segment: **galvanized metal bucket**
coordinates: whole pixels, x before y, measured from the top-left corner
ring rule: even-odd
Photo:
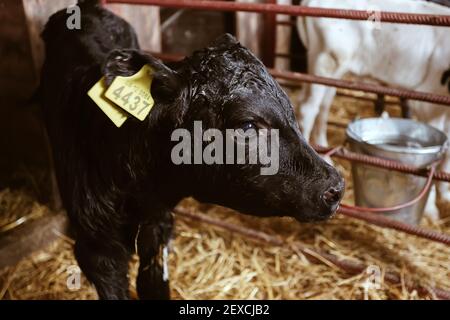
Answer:
[[[380,118],[370,118],[355,121],[350,124],[346,131],[351,150],[355,152],[397,161],[422,168],[426,167],[442,158],[448,147],[447,137],[444,133],[426,124],[407,119],[391,118],[386,119]],[[391,207],[406,203],[418,196],[425,186],[427,180],[426,178],[383,169],[358,163],[352,163],[352,168],[355,202],[357,206],[375,208],[384,208]],[[407,223],[416,225],[420,222],[429,192],[422,199],[411,206],[382,213],[389,217]]]

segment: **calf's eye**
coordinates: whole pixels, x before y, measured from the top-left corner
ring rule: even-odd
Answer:
[[[254,123],[250,122],[246,122],[241,125],[241,129],[245,132],[251,129],[256,130],[257,128],[257,127]]]
[[[246,121],[247,122],[243,122],[235,128],[235,136],[234,136],[238,143],[242,143],[244,144],[248,142],[248,138],[253,138],[257,136],[258,134],[258,127],[254,122]],[[243,140],[239,138],[243,138],[245,140]]]

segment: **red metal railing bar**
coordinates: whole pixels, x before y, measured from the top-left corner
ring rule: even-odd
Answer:
[[[412,166],[395,161],[380,158],[352,152],[345,149],[341,149],[333,154],[333,157],[341,158],[342,159],[369,165],[377,167],[409,174],[426,177],[429,175],[429,170]],[[441,171],[435,171],[432,179],[440,181],[450,182],[450,173]],[[329,147],[324,147],[315,145],[314,148],[318,153],[325,154],[333,149]]]
[[[356,207],[351,206],[342,204],[339,209],[338,212],[343,215],[370,223],[376,225],[380,227],[392,229],[423,238],[448,245],[450,245],[450,235],[449,235],[426,229],[417,226],[411,225],[392,219],[391,219],[379,214],[361,211]]]
[[[283,79],[293,81],[321,84],[334,87],[346,89],[362,91],[385,95],[400,97],[407,99],[417,100],[422,101],[450,106],[450,96],[440,95],[404,89],[398,88],[394,88],[367,83],[354,81],[330,78],[296,72],[284,71],[274,69],[270,69],[270,72],[274,77]]]
[[[366,20],[373,19],[374,13],[370,11],[340,9],[320,8],[289,5],[266,4],[254,3],[240,3],[224,1],[196,0],[106,0],[107,3],[139,4],[144,5],[154,5],[164,7],[208,10],[221,11],[239,11],[265,13],[286,14],[296,16],[304,16],[330,18],[358,20]],[[417,24],[439,26],[450,26],[450,16],[444,15],[421,14],[390,12],[378,12],[377,17],[382,22],[386,22],[408,24]]]

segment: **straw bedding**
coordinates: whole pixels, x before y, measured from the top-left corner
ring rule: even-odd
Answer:
[[[177,217],[175,233],[169,257],[169,267],[173,299],[432,299],[437,298],[430,292],[418,292],[403,285],[406,280],[419,281],[425,287],[437,287],[450,290],[450,247],[390,230],[377,227],[352,219],[340,216],[321,224],[299,224],[288,218],[277,218],[261,219],[240,215],[222,207],[208,206],[187,198],[181,205],[226,221],[261,230],[269,234],[281,236],[289,245],[278,247],[255,241],[222,229]],[[92,286],[82,277],[80,290],[71,291],[67,288],[68,268],[76,264],[72,252],[73,239],[61,235],[59,240],[15,265],[0,271],[0,299],[95,299],[96,293]],[[343,258],[361,262],[379,269],[381,273],[380,288],[364,291],[364,285],[371,276],[365,272],[355,275],[350,275],[328,261],[313,264],[301,252],[295,251],[289,244],[299,242],[312,249],[319,249]],[[24,191],[0,190],[0,225],[19,212],[29,214],[39,210],[45,214],[48,210],[36,202]],[[370,103],[346,97],[337,97],[332,108],[332,121],[346,123],[357,116],[363,117],[372,115],[373,109]],[[424,219],[422,226],[450,234],[450,219],[435,221]],[[344,174],[348,184],[345,201],[350,204],[353,197],[349,164],[344,161],[336,164]],[[330,126],[328,136],[332,145],[342,144],[344,138],[343,129]],[[395,285],[383,281],[383,274],[387,271],[395,271],[401,275],[402,283]],[[131,263],[131,280],[136,277],[137,257]],[[390,114],[398,114],[398,107],[389,107]],[[130,289],[135,296],[133,284]]]

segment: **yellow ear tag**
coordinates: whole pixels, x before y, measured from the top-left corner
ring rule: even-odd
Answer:
[[[110,119],[118,128],[128,119],[128,114],[120,108],[106,98],[105,98],[104,94],[107,88],[103,77],[87,92],[89,96],[97,105]]]
[[[105,94],[107,98],[132,115],[141,121],[142,121],[146,118],[154,104],[154,101],[151,95],[150,90],[152,79],[151,72],[153,71],[149,65],[144,65],[139,72],[129,77],[117,76]]]

